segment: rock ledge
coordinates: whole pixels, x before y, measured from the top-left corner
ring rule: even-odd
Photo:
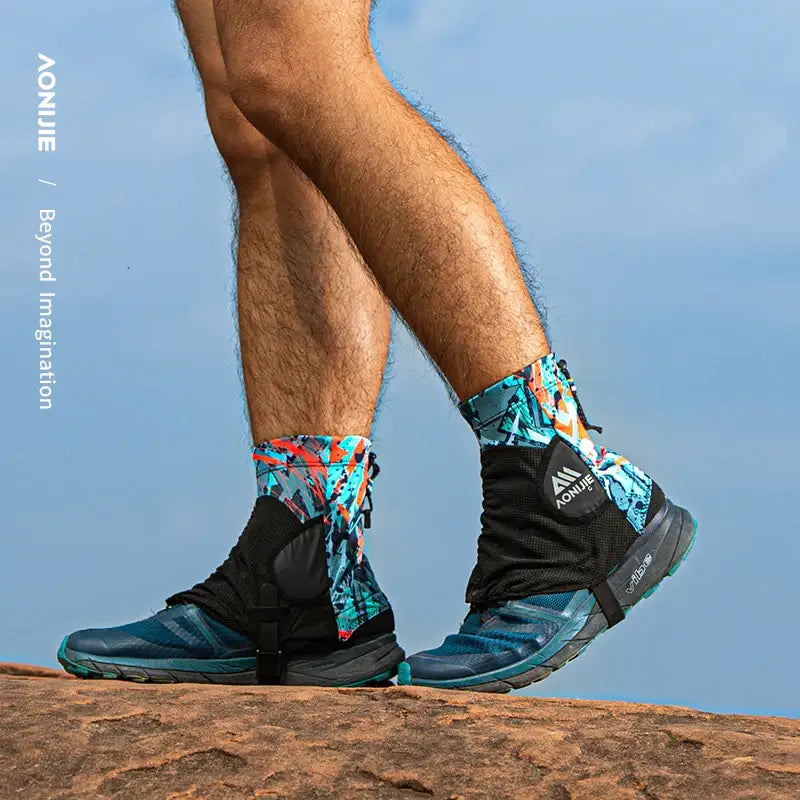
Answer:
[[[118,799],[227,800],[274,798],[372,800],[478,800],[764,800],[800,798],[800,721],[777,718],[715,715],[670,707],[441,692],[414,688],[335,690],[278,687],[141,686],[122,682],[89,682],[56,677],[60,673],[40,668],[0,664],[0,797],[31,800]]]

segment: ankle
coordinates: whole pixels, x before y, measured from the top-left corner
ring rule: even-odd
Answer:
[[[595,444],[588,433],[590,429],[565,363],[549,354],[464,402],[460,409],[480,441],[484,502],[478,564],[470,582],[467,599],[474,603],[589,587],[603,578],[615,566],[665,501],[663,492],[645,472],[621,456]]]
[[[363,530],[369,517],[371,485],[377,469],[369,440],[359,436],[296,436],[270,440],[253,448],[259,494],[251,519],[225,562],[204,582],[170,599],[169,603],[192,602],[222,622],[247,633],[256,643],[263,626],[252,619],[253,610],[269,607],[271,613],[281,610],[280,638],[284,639],[348,641],[365,625],[391,608],[363,552]]]
[[[361,508],[370,491],[374,460],[370,440],[361,436],[300,435],[272,439],[255,446],[253,450],[259,497],[270,496],[287,506],[302,523],[323,514],[331,515],[333,524],[343,524],[341,535],[354,541],[358,539],[357,528],[361,518]]]

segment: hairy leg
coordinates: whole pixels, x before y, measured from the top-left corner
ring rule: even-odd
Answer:
[[[237,269],[239,328],[244,381],[254,442],[297,434],[369,435],[389,344],[390,308],[331,207],[295,164],[248,122],[231,97],[211,0],[177,0],[176,4],[202,81],[210,129],[231,176],[239,207],[239,225]]]
[[[546,353],[549,348],[532,301],[525,286],[511,241],[498,213],[476,178],[456,153],[390,85],[377,63],[369,38],[370,0],[213,0],[232,95],[247,119],[291,156],[331,203],[390,300],[405,318],[461,398],[467,397]]]

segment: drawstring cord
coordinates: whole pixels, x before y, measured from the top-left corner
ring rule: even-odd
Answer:
[[[372,493],[374,479],[380,474],[380,468],[377,463],[377,457],[374,452],[370,452],[368,456],[368,472],[369,476],[365,499],[365,503],[362,512],[365,528],[371,528],[371,516],[373,508]]]
[[[575,383],[570,374],[567,367],[567,361],[564,358],[557,363],[567,380],[568,385],[572,393],[575,400],[579,417],[586,430],[593,430],[601,434],[604,432],[602,427],[590,424],[585,414],[581,403],[579,399]]]

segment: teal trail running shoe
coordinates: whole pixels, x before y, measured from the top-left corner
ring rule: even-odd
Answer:
[[[177,605],[163,610],[144,620],[112,628],[82,630],[67,636],[59,648],[58,659],[67,672],[82,678],[116,678],[142,682],[171,683],[256,684],[257,649],[250,639],[226,627],[193,605]],[[337,644],[325,650],[303,648],[286,656],[282,683],[324,686],[350,686],[382,683],[393,676],[403,656],[393,633],[353,637],[346,645]]]
[[[695,537],[696,523],[687,511],[668,503],[604,583],[611,596],[601,598],[590,589],[532,596],[470,611],[457,634],[448,636],[440,647],[413,655],[399,668],[399,683],[490,692],[506,692],[540,681],[582,653],[598,635],[621,620],[635,604],[653,594],[665,578],[674,574],[691,549]],[[604,603],[607,608],[619,607],[610,621],[603,609]]]

